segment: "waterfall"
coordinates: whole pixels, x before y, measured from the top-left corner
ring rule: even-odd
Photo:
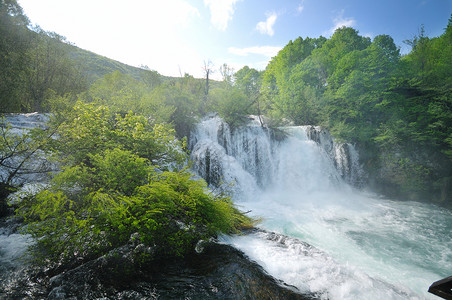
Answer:
[[[194,171],[207,180],[211,187],[230,191],[236,204],[264,221],[257,232],[243,236],[223,237],[223,242],[233,245],[264,267],[267,272],[300,290],[315,294],[321,299],[435,299],[426,292],[431,283],[447,276],[452,268],[452,212],[431,205],[411,202],[399,202],[385,199],[356,188],[365,185],[365,175],[359,163],[359,156],[352,144],[335,142],[327,131],[317,126],[301,126],[280,128],[285,138],[274,138],[275,132],[262,126],[251,116],[248,126],[232,129],[217,116],[213,115],[201,121],[192,135],[190,145]]]
[[[305,190],[315,189],[319,185],[324,187],[337,186],[344,182],[357,185],[361,184],[364,173],[359,163],[359,158],[357,152],[351,144],[337,144],[326,131],[316,126],[302,126],[281,128],[287,136],[283,139],[277,140],[272,138],[272,130],[262,126],[255,118],[251,117],[249,125],[233,130],[216,115],[211,115],[198,124],[190,142],[191,154],[195,171],[207,181],[211,186],[220,187],[239,185],[236,190],[242,198],[247,196],[243,193],[247,191],[253,193],[272,187],[287,188],[299,188],[301,184]],[[248,187],[246,190],[240,186]]]

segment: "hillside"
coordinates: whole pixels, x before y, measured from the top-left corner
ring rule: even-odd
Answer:
[[[73,45],[65,43],[64,45],[67,49],[68,55],[73,62],[79,67],[88,82],[92,83],[98,79],[108,74],[118,71],[124,74],[129,75],[136,79],[140,79],[151,74],[162,79],[168,79],[170,78],[159,74],[158,72],[135,67],[131,66],[92,52],[87,50],[85,50]]]

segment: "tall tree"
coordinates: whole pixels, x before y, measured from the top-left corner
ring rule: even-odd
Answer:
[[[266,107],[263,107],[262,94],[261,96],[262,76],[262,72],[260,72],[255,69],[245,66],[234,74],[234,86],[240,90],[250,99],[251,105],[253,105],[261,123],[263,125],[262,115],[266,112]]]
[[[213,63],[209,60],[204,60],[203,69],[203,71],[205,75],[205,99],[206,101],[209,93],[210,84],[209,86],[209,83],[210,77],[214,71],[213,68]]]
[[[219,69],[221,75],[224,83],[228,86],[232,86],[233,82],[233,79],[234,69],[226,64],[225,62]]]

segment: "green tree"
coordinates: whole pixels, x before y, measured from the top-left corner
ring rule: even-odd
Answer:
[[[284,108],[288,106],[282,103],[294,103],[294,97],[290,96],[291,99],[286,98],[293,93],[288,91],[290,84],[288,84],[290,76],[298,65],[303,64],[312,57],[312,54],[322,47],[327,40],[326,38],[320,37],[316,39],[308,38],[304,39],[300,37],[294,41],[290,41],[269,63],[262,76],[262,86],[261,91],[263,102],[273,118],[279,118],[283,117],[285,113]]]
[[[353,50],[344,55],[337,63],[334,70],[328,79],[324,95],[326,105],[324,111],[325,121],[336,136],[359,143],[368,147],[373,143],[372,139],[376,136],[378,128],[382,122],[386,122],[387,118],[384,105],[396,98],[392,90],[394,79],[397,75],[400,56],[399,51],[390,36],[377,36],[372,43],[362,50]]]
[[[263,83],[264,92],[271,95],[277,94],[278,87],[287,80],[292,68],[302,62],[311,55],[314,50],[321,48],[326,41],[326,38],[320,37],[316,39],[308,38],[304,39],[300,37],[293,41],[291,41],[269,62],[263,75]]]
[[[185,88],[181,88],[169,85],[163,85],[154,90],[151,96],[156,101],[161,100],[164,107],[171,108],[172,112],[168,120],[174,127],[179,138],[188,137],[196,122],[199,114],[198,110],[200,102],[196,100],[191,93],[187,92]]]
[[[165,103],[163,98],[154,96],[159,88],[150,83],[143,82],[119,71],[115,71],[94,82],[87,92],[83,96],[84,100],[88,102],[92,101],[101,103],[110,107],[110,109],[118,113],[125,114],[130,111],[146,116],[155,123],[168,123],[174,111],[173,107]]]
[[[394,97],[388,101],[381,103],[386,120],[378,129],[379,133],[375,139],[381,150],[381,161],[384,168],[394,170],[394,176],[387,176],[388,182],[411,197],[417,199],[421,197],[445,203],[452,193],[450,186],[452,175],[451,138],[452,115],[450,98],[452,100],[451,67],[452,52],[451,23],[450,21],[443,35],[431,39],[425,36],[422,27],[419,34],[409,43],[412,47],[412,51],[401,59],[399,73],[391,88]]]
[[[245,95],[251,99],[257,99],[260,93],[261,81],[261,73],[255,69],[246,66],[233,74],[234,82],[234,86],[245,93]]]
[[[215,89],[211,91],[212,110],[218,112],[220,116],[226,122],[232,127],[237,127],[245,124],[247,119],[246,115],[250,113],[251,109],[251,102],[249,98],[241,91],[236,88],[230,88],[226,89]]]
[[[255,69],[245,66],[233,75],[234,79],[234,87],[243,92],[248,98],[251,102],[253,113],[256,113],[260,119],[261,124],[263,126],[262,115],[269,112],[269,108],[265,106],[261,92],[262,82],[262,72],[260,72]]]
[[[322,61],[325,65],[327,77],[331,75],[335,69],[337,64],[343,56],[353,51],[358,51],[366,49],[371,43],[370,38],[360,36],[358,31],[350,27],[341,27],[336,30],[330,39],[327,40],[317,52],[316,54],[320,56]]]
[[[320,104],[319,95],[316,89],[306,84],[302,79],[302,73],[293,72],[288,81],[280,93],[279,100],[275,105],[283,117],[287,118],[298,125],[302,125],[319,124],[320,121],[319,116],[319,112]]]
[[[422,28],[419,37],[415,37],[411,43],[413,47],[412,51],[402,59],[402,70],[404,75],[404,80],[400,80],[396,90],[404,101],[392,102],[391,108],[398,118],[404,120],[408,125],[406,129],[411,140],[429,147],[433,147],[448,155],[452,154],[450,141],[452,132],[450,129],[452,124],[451,112],[452,86],[452,26],[450,21],[444,33],[439,37],[431,39],[424,36]]]

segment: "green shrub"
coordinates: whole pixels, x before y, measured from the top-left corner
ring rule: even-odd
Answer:
[[[234,127],[238,127],[245,124],[249,120],[245,117],[250,113],[251,102],[250,101],[243,92],[235,88],[228,89],[216,89],[212,91],[212,109],[218,113],[230,126]]]
[[[17,212],[24,218],[27,225],[23,231],[32,235],[36,242],[32,252],[39,262],[67,263],[76,260],[84,260],[100,256],[115,248],[128,244],[132,240],[143,248],[153,250],[133,252],[138,262],[150,260],[161,255],[183,255],[192,250],[198,240],[208,238],[218,234],[233,232],[250,221],[235,208],[228,198],[218,197],[208,193],[205,182],[192,179],[192,175],[186,170],[175,172],[158,172],[148,161],[127,150],[115,149],[92,155],[91,166],[82,164],[66,168],[54,178],[49,188],[34,197],[22,201]]]

